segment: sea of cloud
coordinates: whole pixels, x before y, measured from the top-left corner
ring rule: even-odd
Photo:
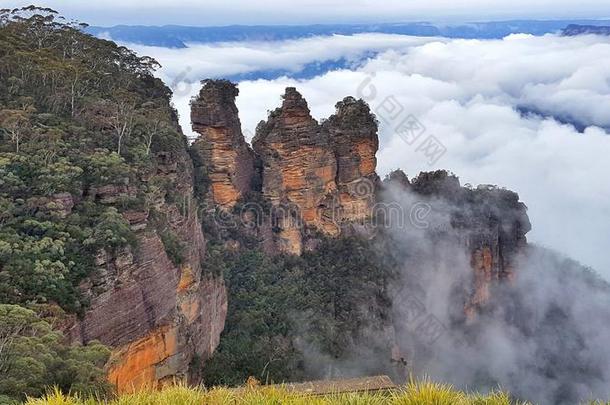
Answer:
[[[465,184],[495,184],[517,191],[528,207],[533,229],[528,235],[530,240],[558,251],[594,268],[610,280],[610,181],[610,41],[607,37],[587,36],[576,37],[512,35],[501,40],[474,40],[412,37],[377,34],[363,34],[351,36],[316,37],[283,42],[192,44],[186,49],[179,50],[131,45],[137,52],[157,58],[164,67],[158,73],[175,92],[175,101],[185,133],[190,133],[188,100],[197,93],[200,79],[280,69],[296,73],[307,64],[344,58],[352,63],[352,69],[332,70],[310,79],[299,80],[284,76],[271,80],[263,79],[240,82],[237,102],[244,132],[248,139],[252,138],[257,123],[282,102],[280,98],[285,86],[296,86],[308,101],[314,117],[321,119],[332,114],[336,102],[348,95],[365,98],[380,120],[380,149],[378,155],[378,171],[382,176],[399,167],[411,177],[422,171],[444,168],[456,173]],[[436,145],[432,156],[426,147],[432,140]]]

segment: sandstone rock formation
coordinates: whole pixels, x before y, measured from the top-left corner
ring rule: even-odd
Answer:
[[[275,207],[280,207],[275,211],[279,229],[280,249],[291,253],[300,254],[302,247],[302,239],[300,235],[303,225],[312,227],[331,236],[338,236],[339,230],[333,219],[333,203],[336,197],[337,188],[335,180],[337,169],[336,161],[327,133],[321,131],[320,125],[311,116],[306,102],[294,88],[287,88],[281,107],[270,113],[268,120],[259,124],[253,143],[254,149],[262,161],[262,195]]]
[[[337,103],[335,113],[321,124],[312,117],[306,102],[294,88],[287,88],[281,106],[270,113],[268,119],[260,123],[251,149],[244,140],[235,103],[238,89],[228,81],[207,80],[192,105],[193,129],[200,134],[190,149],[190,157],[185,150],[157,153],[156,175],[171,185],[171,196],[161,193],[152,205],[156,214],[134,208],[120,211],[138,238],[138,248],[115,251],[101,251],[96,260],[99,271],[81,286],[90,301],[89,309],[69,326],[69,335],[73,341],[99,340],[115,349],[108,367],[109,377],[121,393],[145,386],[158,387],[175,379],[194,380],[188,368],[195,360],[207,360],[218,344],[227,312],[227,297],[222,277],[205,272],[205,242],[194,196],[196,188],[208,212],[219,208],[233,216],[240,202],[250,203],[252,195],[264,208],[254,228],[246,230],[268,251],[300,254],[306,249],[314,249],[319,234],[334,237],[349,233],[359,223],[365,223],[372,215],[378,198],[380,183],[376,173],[377,123],[365,102],[348,97]],[[489,187],[472,190],[462,187],[453,175],[440,171],[422,174],[411,182],[403,172],[392,173],[390,179],[404,189],[425,198],[447,201],[449,206],[458,207],[450,212],[450,229],[442,232],[457,239],[470,256],[473,273],[472,289],[465,302],[464,313],[470,318],[491,299],[494,280],[510,279],[515,256],[525,244],[525,235],[529,228],[525,207],[513,192]],[[138,188],[131,184],[102,186],[88,192],[83,198],[94,198],[102,204],[114,205],[126,196],[137,196]],[[171,232],[185,248],[180,263],[175,262],[164,246],[162,231]],[[72,202],[65,196],[57,195],[53,205],[61,216],[70,211]],[[220,237],[227,247],[238,250],[240,243],[224,234]],[[164,218],[164,230],[154,225],[160,212]],[[150,179],[144,175],[140,182],[146,183]]]
[[[321,125],[311,116],[307,103],[295,88],[287,87],[281,107],[269,113],[268,119],[259,124],[252,143],[254,152],[249,148],[242,135],[235,100],[238,90],[229,82],[221,80],[206,80],[198,97],[192,104],[193,129],[200,134],[191,149],[197,170],[201,169],[210,184],[204,195],[210,202],[209,206],[229,210],[248,192],[260,192],[261,197],[271,205],[271,211],[257,229],[267,251],[285,252],[299,254],[306,248],[313,246],[312,235],[317,232],[334,237],[339,235],[347,224],[363,221],[371,215],[378,180],[375,155],[378,148],[377,123],[365,102],[348,97],[336,105],[336,113]]]
[[[138,242],[135,250],[128,248],[116,252],[101,251],[96,260],[98,271],[81,286],[84,294],[89,297],[90,303],[87,311],[70,326],[68,334],[73,341],[85,342],[98,340],[114,349],[108,367],[109,380],[116,385],[119,392],[125,392],[144,387],[158,387],[175,379],[189,380],[189,365],[196,358],[206,360],[218,344],[226,315],[227,299],[223,279],[205,272],[204,265],[205,242],[193,197],[192,163],[185,150],[172,153],[162,153],[157,156],[157,175],[165,178],[173,187],[173,198],[181,204],[167,203],[166,195],[161,194],[155,203],[157,212],[164,214],[168,229],[184,246],[182,264],[173,263],[167,253],[158,228],[150,224],[149,212],[127,211],[122,214],[136,233]],[[102,195],[101,201],[111,205],[125,189],[105,187],[96,192]]]
[[[209,193],[208,197],[214,205],[226,209],[233,207],[239,198],[251,189],[254,166],[254,156],[243,136],[237,108],[235,104],[235,98],[238,94],[238,89],[233,83],[223,80],[206,80],[197,98],[192,101],[191,117],[193,130],[200,134],[192,146],[191,150],[196,159],[197,169],[203,170],[209,183]]]
[[[466,301],[464,310],[467,318],[471,320],[491,299],[494,283],[501,280],[511,280],[518,254],[523,251],[527,243],[526,235],[531,228],[527,213],[527,207],[519,200],[519,196],[514,192],[492,186],[482,185],[475,189],[462,187],[457,177],[442,170],[432,172],[422,173],[410,183],[401,171],[393,172],[389,177],[393,184],[403,189],[408,189],[414,195],[423,197],[422,201],[435,201],[435,209],[445,214],[449,222],[445,228],[427,230],[431,240],[442,240],[450,237],[467,252],[473,272],[473,277],[470,297]]]
[[[323,132],[328,133],[337,163],[337,172],[335,176],[335,180],[339,193],[339,198],[341,210],[341,222],[364,220],[370,217],[375,203],[375,194],[378,182],[376,154],[379,144],[377,133],[378,128],[376,120],[369,107],[363,100],[357,100],[352,97],[346,97],[336,105],[336,113],[323,122]]]

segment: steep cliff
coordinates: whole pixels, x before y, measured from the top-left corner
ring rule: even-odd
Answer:
[[[275,209],[275,220],[279,229],[279,246],[282,251],[298,254],[302,251],[302,226],[308,226],[327,234],[335,236],[340,232],[333,220],[332,206],[337,190],[335,179],[337,166],[328,135],[322,132],[320,126],[311,116],[306,102],[294,88],[287,88],[281,107],[270,113],[268,120],[259,124],[253,143],[254,149],[262,161],[262,196],[269,200]]]
[[[128,49],[84,33],[79,25],[56,14],[54,10],[32,7],[1,11],[0,117],[0,303],[28,306],[44,314],[64,311],[65,316],[55,323],[72,343],[86,343],[97,340],[110,347],[113,355],[107,367],[109,379],[121,392],[144,386],[159,386],[170,380],[196,377],[188,368],[207,359],[218,344],[228,303],[222,277],[207,270],[204,258],[206,246],[194,193],[196,184],[187,142],[170,101],[172,91],[153,75],[158,63],[152,58],[139,56]],[[239,130],[239,122],[230,121],[231,89],[218,91],[215,112],[201,119],[220,131]],[[229,203],[232,197],[219,186],[218,203]],[[51,381],[47,384],[70,387],[62,381]],[[7,129],[19,132],[18,138],[8,136]]]
[[[389,176],[395,180],[388,183],[393,186],[410,193],[426,204],[440,220],[426,226],[422,231],[435,244],[449,239],[465,250],[472,270],[472,283],[470,296],[463,305],[467,319],[472,320],[481,309],[490,301],[493,287],[500,281],[513,277],[518,256],[524,252],[527,244],[526,234],[531,228],[527,213],[527,208],[519,199],[519,195],[511,191],[488,185],[482,185],[474,189],[461,186],[458,177],[441,170],[421,174],[410,182],[402,172],[398,171]]]
[[[127,248],[114,252],[102,249],[96,259],[97,271],[80,286],[90,303],[89,308],[80,319],[76,320],[68,332],[72,340],[84,342],[98,340],[114,349],[108,367],[109,379],[121,393],[144,387],[156,388],[177,379],[190,380],[189,367],[192,361],[209,357],[219,342],[220,333],[223,329],[227,306],[227,297],[222,279],[206,271],[204,262],[205,242],[193,192],[192,163],[185,149],[170,152],[157,152],[155,174],[156,179],[173,185],[169,190],[159,193],[149,209],[140,211],[127,211],[122,214],[128,221],[137,239],[136,248]],[[104,191],[103,198],[108,205],[121,197],[122,189]],[[173,237],[179,258],[169,256],[167,236]],[[99,189],[89,198],[101,198]]]
[[[209,207],[217,206],[224,209],[229,209],[234,206],[238,199],[251,190],[254,171],[254,155],[243,136],[235,100],[239,90],[234,84],[223,80],[206,80],[197,98],[192,101],[191,118],[193,130],[200,134],[190,149],[196,163],[196,168],[206,179],[208,190],[207,197]]]
[[[375,202],[375,194],[379,180],[376,171],[377,162],[376,155],[379,145],[377,133],[378,129],[376,119],[365,102],[351,97],[347,97],[336,104],[336,113],[332,115],[322,123],[323,132],[328,133],[337,163],[337,172],[335,176],[335,180],[339,193],[340,219],[342,223],[353,221],[363,221],[371,217]]]

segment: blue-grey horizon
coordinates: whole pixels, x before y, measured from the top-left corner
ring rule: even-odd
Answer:
[[[226,1],[210,0],[203,3],[192,0],[152,0],[148,1],[140,0],[123,1],[113,0],[93,3],[74,0],[49,0],[37,2],[33,0],[2,1],[2,7],[12,8],[33,5],[53,8],[65,16],[94,25],[105,26],[124,25],[180,25],[203,26],[246,25],[290,25],[356,23],[393,23],[423,21],[438,23],[459,23],[479,21],[502,21],[518,19],[547,20],[601,19],[610,18],[610,4],[597,0],[583,0],[577,4],[566,0],[553,1],[545,0],[528,1],[524,0],[497,0],[492,7],[483,0],[466,0],[452,1],[446,0],[414,1],[386,0],[382,2],[367,0],[352,1],[340,0],[306,0],[296,3],[283,1],[241,0]]]

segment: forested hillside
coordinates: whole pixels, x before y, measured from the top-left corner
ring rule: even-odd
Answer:
[[[127,223],[115,210],[86,197],[97,187],[111,185],[127,187],[136,185],[138,172],[146,171],[152,163],[150,153],[162,143],[184,144],[174,120],[175,114],[169,104],[170,90],[151,75],[157,64],[153,59],[139,57],[127,49],[82,33],[77,25],[65,21],[51,12],[23,19],[27,11],[14,14],[5,13],[2,17],[0,64],[0,191],[2,245],[0,249],[0,297],[1,301],[21,304],[55,302],[68,311],[77,311],[84,305],[74,288],[90,271],[93,258],[100,246],[116,247],[133,242]],[[117,203],[125,207],[146,204],[146,190]],[[72,201],[70,195],[82,193],[80,201]]]
[[[57,330],[65,316],[81,314],[89,305],[77,286],[93,271],[100,249],[113,250],[136,245],[133,231],[120,211],[146,206],[165,185],[152,177],[153,153],[160,148],[184,148],[185,141],[176,123],[175,113],[169,102],[170,90],[151,74],[158,65],[153,59],[138,56],[126,48],[81,32],[82,25],[68,21],[51,10],[30,7],[20,10],[0,10],[0,305],[0,324],[12,326],[0,330],[0,392],[18,398],[42,393],[45,385],[56,384],[66,390],[87,390],[92,387],[107,389],[102,367],[110,353],[95,343],[83,348],[69,348]],[[124,190],[112,205],[103,201],[108,187]],[[96,367],[98,372],[86,371]]]

